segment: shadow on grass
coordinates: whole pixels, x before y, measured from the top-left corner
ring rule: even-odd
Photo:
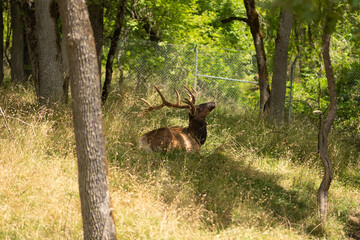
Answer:
[[[179,151],[175,151],[166,154],[162,153],[143,153],[137,160],[133,159],[132,168],[136,166],[136,171],[138,175],[146,178],[149,171],[155,172],[165,168],[171,177],[180,187],[186,184],[190,184],[192,188],[192,197],[206,209],[208,216],[205,215],[203,221],[212,229],[219,230],[227,227],[236,222],[244,222],[257,223],[255,219],[244,219],[244,217],[252,218],[251,214],[246,215],[238,214],[236,210],[245,206],[259,212],[265,212],[271,219],[261,226],[272,227],[279,224],[300,225],[306,219],[313,215],[316,207],[316,200],[312,191],[302,191],[301,193],[297,191],[288,190],[279,185],[278,183],[282,176],[270,174],[256,169],[241,159],[235,159],[225,153],[217,152],[216,151],[208,154],[188,154]],[[164,198],[169,203],[176,198],[177,192],[170,188],[169,192],[165,186],[162,194]]]
[[[184,164],[194,164],[194,166],[188,166],[187,169],[196,169],[196,172],[190,172],[189,177],[195,181],[195,185],[201,194],[206,195],[205,204],[207,210],[212,211],[215,215],[214,224],[225,227],[238,219],[234,219],[234,209],[243,204],[250,204],[256,208],[260,208],[283,222],[284,218],[292,223],[299,223],[313,213],[313,205],[311,193],[301,197],[297,191],[289,191],[285,189],[277,183],[280,180],[281,176],[272,175],[261,171],[253,167],[238,160],[233,159],[225,154],[216,152],[209,155],[201,157],[198,162],[189,161]],[[179,174],[175,172],[174,176]]]

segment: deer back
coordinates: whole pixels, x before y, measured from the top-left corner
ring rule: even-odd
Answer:
[[[171,150],[176,148],[184,150],[188,152],[193,151],[198,151],[200,148],[200,143],[193,137],[184,131],[184,128],[176,127],[163,127],[149,132],[141,136],[139,140],[139,148],[143,150],[150,151],[166,151]]]

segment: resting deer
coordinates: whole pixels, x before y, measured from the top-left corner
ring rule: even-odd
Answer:
[[[189,109],[189,125],[187,128],[173,127],[164,127],[149,132],[141,136],[139,140],[139,148],[149,151],[165,151],[177,148],[185,150],[188,152],[193,151],[199,151],[201,146],[205,143],[207,135],[207,126],[206,117],[216,106],[216,102],[210,102],[198,105],[194,105],[198,94],[195,89],[190,90],[188,87],[184,86],[188,93],[189,98],[183,99],[184,105],[180,105],[180,95],[178,91],[174,89],[177,96],[177,103],[172,103],[168,102],[158,88],[154,86],[162,100],[162,104],[153,107],[148,101],[141,99],[144,102],[150,107],[145,109],[145,113],[163,108],[165,106],[183,109]]]

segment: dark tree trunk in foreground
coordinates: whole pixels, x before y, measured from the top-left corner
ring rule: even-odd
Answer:
[[[24,35],[23,20],[21,16],[20,7],[18,1],[13,0],[11,3],[11,25],[13,32],[12,44],[11,51],[11,59],[10,63],[11,67],[11,81],[16,84],[21,84],[25,82],[24,63]]]
[[[0,48],[0,87],[3,83],[4,79],[4,28],[3,11],[3,1],[0,1],[0,45],[1,43]]]
[[[3,1],[0,1],[0,87],[3,83],[4,74],[3,67],[3,59],[4,53],[3,36],[4,31],[3,18]]]
[[[284,113],[286,90],[287,70],[288,48],[290,37],[291,30],[292,26],[293,17],[293,13],[283,8],[281,10],[279,27],[275,44],[274,60],[273,67],[273,73],[271,94],[270,107],[270,116],[278,123],[283,122],[284,118]]]
[[[330,21],[336,21],[331,18],[332,11],[328,11],[323,35],[322,44],[322,53],[325,70],[326,75],[328,83],[328,87],[330,98],[330,105],[328,114],[326,118],[323,123],[320,133],[319,139],[320,157],[322,161],[324,168],[324,176],[318,191],[318,206],[320,217],[324,225],[326,223],[328,206],[328,193],[330,186],[332,178],[332,167],[329,155],[328,144],[328,135],[331,128],[333,122],[336,116],[337,106],[337,101],[335,80],[334,76],[329,52],[331,35],[333,31],[335,23]]]
[[[32,77],[34,84],[36,92],[37,97],[40,98],[40,92],[39,87],[40,89],[39,74],[39,57],[37,49],[36,30],[35,8],[34,4],[35,5],[33,1],[22,0],[21,3],[22,3],[22,7],[25,29],[26,41],[29,55],[32,73]]]
[[[237,20],[245,22],[249,25],[250,29],[253,39],[256,51],[256,55],[258,70],[259,77],[260,99],[260,113],[262,116],[269,107],[270,92],[267,67],[266,62],[266,56],[263,41],[263,36],[261,32],[260,24],[258,16],[258,12],[256,11],[255,4],[255,0],[244,0],[244,4],[247,12],[247,18],[235,17],[231,17],[227,19],[222,20],[222,23],[227,23],[232,21]]]
[[[79,186],[84,235],[84,239],[116,239],[115,226],[110,200],[110,196],[108,174],[108,169],[106,157],[104,133],[102,122],[101,106],[98,65],[94,39],[85,0],[65,0],[59,1],[60,13],[63,25],[63,31],[65,38],[70,69],[71,83],[71,89],[73,101],[73,114],[74,126],[78,164]]]
[[[102,93],[102,103],[104,104],[110,92],[112,79],[113,68],[113,64],[120,36],[122,25],[123,22],[126,3],[127,0],[120,0],[118,7],[116,19],[115,27],[113,35],[111,39],[111,43],[107,59],[106,66],[106,74],[103,88]]]

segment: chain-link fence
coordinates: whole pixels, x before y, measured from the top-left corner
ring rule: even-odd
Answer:
[[[158,85],[165,91],[172,91],[171,88],[181,89],[182,85],[193,86],[200,94],[199,98],[205,101],[215,100],[216,102],[225,101],[234,104],[239,104],[250,98],[246,95],[258,89],[256,76],[257,70],[255,52],[246,51],[238,51],[227,49],[217,49],[193,45],[178,45],[137,40],[128,40],[120,50],[119,59],[119,64],[121,72],[121,81],[131,85],[135,88],[136,93],[140,95],[146,95],[153,85]]]
[[[172,44],[140,40],[128,40],[122,46],[119,52],[119,63],[121,75],[121,82],[134,89],[135,93],[143,98],[154,92],[153,85],[159,85],[164,92],[174,93],[172,88],[181,89],[183,85],[192,86],[200,93],[200,101],[214,101],[244,106],[249,105],[257,107],[259,100],[256,57],[254,51],[238,51],[230,49],[210,48],[205,46]],[[326,78],[324,74],[319,75],[320,69],[307,70],[305,65],[302,76],[296,77],[300,80],[294,80],[295,59],[290,57],[290,64],[288,76],[288,88],[286,102],[287,111],[290,119],[292,94],[297,98],[301,100],[302,91],[309,91],[305,94],[319,95],[316,91],[320,92],[324,90],[315,90],[311,93],[311,88],[318,85],[312,81],[323,78],[326,89]],[[360,82],[358,72],[360,64],[352,64],[350,70],[338,66],[334,60],[334,66],[337,70],[339,101],[351,97],[353,106],[360,104],[358,94],[351,94],[351,91],[358,91]],[[293,80],[303,83],[303,90],[297,92],[293,91]],[[304,83],[309,82],[312,87],[307,87]],[[271,67],[269,66],[269,73],[271,76]],[[307,100],[313,97],[308,95]],[[347,85],[350,86],[343,90]]]
[[[174,92],[171,88],[182,89],[182,95],[186,97],[182,85],[193,86],[199,93],[199,103],[207,101],[215,101],[220,104],[245,107],[249,109],[258,109],[259,103],[259,94],[257,82],[257,68],[255,52],[249,51],[238,51],[227,49],[218,49],[193,45],[178,45],[138,40],[129,40],[120,48],[118,61],[120,72],[120,81],[127,86],[129,90],[139,97],[145,97],[154,102],[158,101],[158,97],[154,90],[153,85],[158,85],[164,94],[168,97],[170,101],[174,101]],[[318,60],[319,64],[311,65],[311,61],[302,61],[301,56],[290,56],[289,61],[286,106],[286,115],[289,120],[298,114],[306,115],[316,118],[320,117],[314,113],[314,109],[326,112],[329,101],[327,90],[327,79],[321,68],[321,59]],[[333,52],[332,56],[334,59],[333,64],[335,76],[337,80],[338,108],[337,116],[338,126],[354,136],[354,139],[358,139],[360,135],[358,124],[360,120],[360,114],[358,110],[360,106],[360,63],[354,60],[345,62],[338,60],[339,56]],[[269,64],[268,71],[271,79],[271,68]],[[150,96],[157,99],[149,99]]]

